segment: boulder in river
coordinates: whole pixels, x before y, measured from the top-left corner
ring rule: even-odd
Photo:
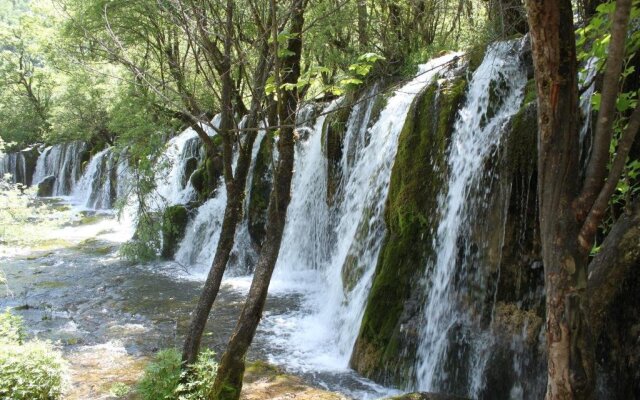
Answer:
[[[48,197],[52,196],[55,182],[56,181],[56,177],[52,175],[45,177],[43,180],[38,183],[38,187],[37,194],[40,197]]]

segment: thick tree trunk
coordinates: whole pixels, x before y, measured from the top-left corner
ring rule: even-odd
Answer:
[[[635,202],[630,215],[624,214],[616,221],[602,245],[599,253],[591,262],[589,266],[589,278],[588,285],[590,305],[589,312],[590,326],[595,338],[599,336],[606,313],[630,272],[640,265],[640,201]]]
[[[246,125],[248,129],[243,145],[241,146],[234,177],[226,186],[227,192],[227,201],[220,236],[212,265],[186,335],[183,347],[182,360],[186,366],[196,361],[202,336],[212,307],[218,293],[220,286],[233,246],[238,223],[242,215],[242,207],[244,196],[244,191],[250,166],[253,147],[257,133],[256,129],[259,124],[262,103],[264,96],[264,88],[270,67],[268,42],[264,41],[262,45],[261,57],[255,70],[254,92]]]
[[[548,359],[548,370],[547,399],[587,399],[592,397],[594,383],[593,350],[587,327],[587,255],[578,244],[577,239],[581,224],[572,205],[579,192],[578,127],[578,114],[577,67],[571,0],[527,0],[528,13],[533,49],[538,98],[538,112],[539,127],[538,190],[540,213],[540,223],[545,274],[546,304],[546,328]]]
[[[267,231],[265,241],[254,274],[249,294],[237,324],[220,362],[215,382],[208,398],[212,400],[239,400],[245,366],[245,356],[253,339],[262,314],[271,278],[279,252],[289,203],[294,160],[294,135],[295,115],[298,101],[296,91],[284,90],[279,93],[278,111],[281,125],[278,143],[279,157],[277,168],[274,176],[275,180],[269,202]],[[281,70],[284,75],[282,84],[296,84],[300,74],[300,63],[302,47],[301,35],[304,22],[304,0],[293,0],[291,15],[291,38],[288,45],[289,54],[281,59]]]

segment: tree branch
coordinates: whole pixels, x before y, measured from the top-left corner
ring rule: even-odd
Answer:
[[[616,155],[614,159],[606,181],[589,212],[585,220],[578,236],[578,240],[583,250],[588,251],[591,249],[596,231],[603,218],[609,200],[613,194],[625,167],[627,158],[632,146],[640,125],[640,103],[630,117],[627,127],[624,131],[619,141]]]
[[[579,218],[585,218],[604,184],[604,180],[606,173],[606,167],[609,160],[609,147],[611,142],[616,110],[615,108],[619,87],[620,76],[624,59],[628,23],[631,7],[631,0],[617,0],[615,13],[613,17],[611,37],[606,65],[604,74],[600,108],[597,119],[593,149],[587,168],[584,185],[575,207]]]

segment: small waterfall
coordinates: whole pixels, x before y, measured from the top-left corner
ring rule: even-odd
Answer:
[[[188,224],[185,235],[175,255],[175,261],[189,269],[189,273],[196,277],[206,276],[211,265],[217,245],[227,200],[227,195],[222,177],[214,196],[209,199],[197,209],[196,216]],[[247,269],[246,265],[252,258],[253,252],[246,219],[239,224],[237,229],[234,246],[231,257],[244,273]],[[266,140],[265,131],[259,131],[252,148],[252,158],[246,187],[251,188],[251,180],[254,163],[262,140]],[[234,151],[233,167],[234,171],[237,162],[238,154]],[[218,115],[212,122],[215,126],[219,126],[219,119]],[[249,195],[247,195],[244,203],[245,211],[248,204]],[[239,124],[241,128],[244,124],[247,118],[243,118]]]
[[[499,201],[493,210],[488,208],[493,204],[489,198],[498,194],[508,200],[510,188],[495,189],[498,177],[492,169],[506,125],[521,106],[527,78],[519,56],[521,41],[495,43],[489,47],[482,63],[475,72],[469,86],[466,103],[459,112],[454,128],[448,164],[449,168],[448,182],[439,198],[439,209],[441,217],[434,241],[435,257],[427,262],[425,284],[426,302],[423,313],[424,322],[421,330],[416,369],[416,389],[463,394],[475,398],[482,385],[488,336],[479,331],[487,314],[491,317],[492,310],[482,307],[488,303],[491,309],[493,302],[490,285],[482,273],[492,257],[499,271],[500,255],[486,255],[487,240],[482,238],[482,228],[503,231],[506,218],[505,201]],[[476,228],[487,222],[486,214],[501,213],[502,226]],[[498,242],[497,250],[503,246]]]
[[[33,179],[34,184],[38,183],[48,176],[55,176],[55,181],[53,189],[53,196],[65,196],[71,194],[82,173],[83,156],[87,149],[87,145],[83,142],[76,141],[76,142],[65,143],[47,147],[40,155],[37,162]]]
[[[455,60],[459,54],[448,54],[421,66],[417,77],[397,90],[388,100],[377,121],[369,128],[375,98],[375,87],[356,104],[347,122],[341,164],[344,168],[334,204],[329,206],[327,196],[327,158],[322,154],[324,116],[320,118],[307,141],[298,144],[296,159],[292,201],[288,213],[283,242],[273,282],[273,291],[286,290],[304,294],[302,310],[265,323],[264,329],[281,337],[279,345],[286,349],[286,359],[276,360],[291,366],[317,371],[347,369],[352,350],[359,328],[385,230],[383,215],[398,139],[411,105],[416,95],[438,75],[448,63]],[[327,111],[340,105],[334,102]]]
[[[18,183],[27,184],[27,178],[26,163],[24,155],[20,152],[14,152],[10,153],[6,153],[0,154],[0,178],[3,178],[6,174],[10,174],[10,183]]]
[[[167,143],[166,148],[159,162],[162,166],[156,176],[156,192],[159,197],[157,206],[165,205],[186,204],[194,198],[196,193],[189,179],[203,155],[201,151],[202,146],[201,141],[193,128],[187,128],[179,135],[174,137]]]
[[[590,153],[591,147],[590,149],[591,144],[589,136],[592,126],[592,98],[596,88],[595,78],[598,72],[598,57],[592,57],[587,60],[584,70],[579,71],[579,81],[583,92],[580,98],[580,108],[583,116],[579,139],[581,159],[585,168],[586,158]]]
[[[119,157],[112,146],[99,152],[92,158],[87,166],[83,175],[73,191],[73,197],[84,207],[91,209],[112,209],[118,196],[118,184],[120,176],[126,172],[118,167]]]

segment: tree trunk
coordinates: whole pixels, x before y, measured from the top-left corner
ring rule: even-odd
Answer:
[[[368,18],[367,4],[366,0],[358,0],[357,6],[358,18],[358,39],[359,43],[360,51],[365,51],[368,46],[368,36],[367,32]]]
[[[182,360],[185,366],[196,362],[202,336],[212,307],[218,293],[234,242],[237,225],[241,217],[244,192],[250,165],[253,146],[256,138],[262,101],[264,97],[264,86],[270,70],[269,51],[269,46],[266,40],[262,43],[261,55],[255,72],[254,91],[246,125],[248,129],[244,143],[240,150],[234,177],[226,186],[227,192],[227,200],[219,239],[212,265],[186,335],[183,347]]]
[[[268,208],[268,221],[266,237],[254,274],[251,287],[240,317],[220,362],[215,382],[208,398],[212,400],[239,400],[245,366],[245,357],[257,329],[266,299],[270,281],[279,252],[289,203],[294,160],[294,133],[295,117],[298,101],[296,92],[292,90],[281,90],[279,94],[278,112],[281,126],[278,144],[279,158]],[[288,42],[288,55],[281,58],[281,68],[275,68],[284,72],[282,84],[296,84],[299,78],[302,43],[301,35],[304,22],[304,0],[293,0],[291,15],[291,30],[292,37]]]
[[[589,277],[588,286],[590,303],[589,318],[591,329],[596,340],[600,333],[605,315],[611,304],[629,273],[640,264],[640,201],[635,201],[630,215],[624,214],[616,221],[603,243],[599,252],[589,265]]]
[[[539,149],[538,164],[538,191],[541,235],[545,276],[546,302],[546,332],[548,359],[546,399],[587,399],[592,397],[594,384],[593,350],[587,325],[587,255],[578,244],[577,238],[581,226],[572,205],[579,192],[578,127],[578,114],[577,65],[571,0],[526,0],[528,12],[538,96]]]

